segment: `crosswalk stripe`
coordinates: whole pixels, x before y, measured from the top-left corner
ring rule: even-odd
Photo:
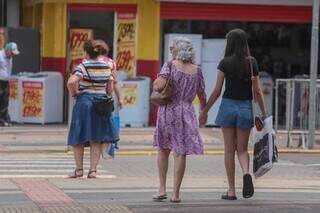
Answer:
[[[2,167],[3,168],[7,168],[9,166],[13,168],[74,168],[75,166],[74,164],[66,165],[49,164],[18,164],[20,165],[14,164],[1,164],[0,167],[0,171]],[[89,167],[89,165],[84,165],[84,167]],[[96,167],[99,168],[101,168],[101,166]]]
[[[0,160],[0,179],[9,178],[65,178],[74,171],[75,166],[74,157],[59,157],[61,156],[47,158],[46,156],[41,157],[37,156],[33,158],[18,158],[2,157]],[[108,170],[104,169],[101,165],[98,165],[98,178],[115,178],[116,176],[111,174]],[[88,171],[90,166],[90,161],[88,157],[85,157],[83,166],[86,176],[86,171]]]
[[[19,178],[45,178],[43,179],[50,178],[68,178],[68,175],[58,175],[54,174],[50,175],[36,174],[37,175],[27,174],[14,174],[10,175],[0,175],[0,179],[4,179]],[[97,178],[100,179],[113,179],[118,177],[115,175],[98,175]]]

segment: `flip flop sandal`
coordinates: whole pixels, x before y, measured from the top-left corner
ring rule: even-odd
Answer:
[[[167,199],[167,194],[163,194],[165,195],[153,195],[153,197],[152,197],[154,201],[155,201],[159,202],[164,200]]]
[[[88,179],[92,179],[97,178],[96,173],[98,171],[94,170],[90,170],[92,171],[89,171],[87,177]],[[94,173],[96,174],[93,174]]]
[[[75,169],[73,174],[69,175],[68,178],[78,178],[83,177],[83,169]],[[81,172],[80,174],[78,173]]]
[[[172,199],[171,197],[170,202],[173,203],[180,203],[181,201],[181,199]]]
[[[243,197],[245,198],[249,198],[253,196],[254,192],[254,188],[251,175],[249,174],[245,174],[243,177]]]
[[[221,199],[226,200],[237,200],[237,197],[235,196],[230,196],[227,191],[226,193],[221,195]]]

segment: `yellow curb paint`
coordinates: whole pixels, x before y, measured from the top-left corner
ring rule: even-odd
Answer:
[[[121,151],[116,151],[116,155],[121,156],[133,156],[138,155],[136,156],[147,155],[151,156],[157,154],[157,151],[155,150],[119,150]],[[295,153],[302,154],[320,154],[320,150],[312,150],[294,149],[280,149],[278,150],[280,154],[291,154]],[[222,155],[224,154],[224,150],[222,149],[209,149],[204,151],[204,155]],[[72,150],[67,152],[68,155],[73,155],[73,151]],[[251,149],[248,154],[253,155],[253,151]],[[88,150],[84,152],[87,154],[89,154]]]
[[[32,153],[43,153],[60,154],[65,153],[68,155],[73,155],[73,150],[21,150],[1,150],[0,148],[0,153],[17,153],[15,154],[22,153],[27,153],[25,152]],[[131,150],[122,150],[116,151],[116,155],[120,155],[123,156],[128,155],[132,156],[137,155],[155,155],[157,154],[157,150],[146,149],[142,150],[137,150],[133,149]],[[320,154],[320,149],[311,150],[297,149],[280,149],[278,150],[280,154]],[[224,150],[222,149],[208,149],[204,151],[204,155],[222,155],[224,154]],[[85,154],[89,154],[89,150],[85,150]],[[249,154],[253,155],[253,153],[252,149],[251,151],[250,149]]]

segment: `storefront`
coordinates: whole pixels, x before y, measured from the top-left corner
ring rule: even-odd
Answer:
[[[68,75],[69,69],[68,64],[70,49],[88,36],[92,36],[92,38],[105,40],[111,48],[110,57],[116,59],[120,68],[126,71],[129,76],[135,76],[141,73],[146,74],[150,73],[150,66],[153,67],[158,60],[159,38],[159,9],[159,3],[148,0],[115,0],[93,1],[82,1],[70,0],[66,1],[58,0],[48,2],[46,1],[31,1],[25,0],[23,3],[23,26],[38,28],[42,35],[42,69],[53,69],[61,71],[65,77]],[[74,29],[79,31],[73,33]]]
[[[191,0],[186,3],[179,1],[161,1],[161,15],[162,61],[168,60],[168,45],[170,45],[170,35],[175,36],[180,33],[192,39],[197,49],[196,62],[201,65],[205,79],[206,87],[206,93],[210,95],[214,87],[216,76],[216,68],[224,53],[225,43],[225,36],[230,29],[240,28],[246,31],[248,35],[248,40],[252,55],[258,60],[259,68],[263,75],[262,83],[268,111],[272,113],[274,108],[273,85],[273,81],[278,78],[291,78],[309,74],[310,70],[310,45],[312,12],[311,1],[290,1],[286,0],[274,1],[265,1],[233,0],[227,1],[211,0],[195,1]],[[210,111],[208,125],[215,125],[215,118],[217,114],[220,100]],[[195,107],[199,104],[195,101]]]
[[[75,66],[83,57],[82,46],[85,40],[92,38],[97,39],[101,39],[107,42],[110,48],[109,56],[115,59],[119,70],[129,77],[134,77],[138,75],[144,75],[155,78],[159,65],[160,4],[154,1],[146,0],[120,0],[80,1],[72,0],[36,1],[24,0],[22,6],[22,25],[26,27],[31,27],[39,29],[41,36],[41,70],[49,70],[60,71],[66,80],[74,64]]]
[[[312,12],[312,0],[272,0],[267,2],[256,0],[192,0],[187,2],[176,0],[99,0],[86,1],[68,0],[35,1],[25,0],[22,5],[22,26],[38,28],[42,34],[41,49],[41,64],[42,70],[59,70],[66,79],[73,64],[82,57],[79,48],[84,40],[91,37],[105,40],[111,48],[110,57],[116,59],[118,66],[129,76],[144,75],[155,78],[164,59],[165,39],[165,34],[172,33],[201,34],[203,39],[219,39],[224,38],[227,31],[235,27],[245,29],[249,35],[249,42],[252,48],[252,53],[259,61],[260,68],[271,74],[274,78],[281,77],[291,77],[297,74],[308,73],[309,65],[310,31]],[[155,108],[151,114],[151,124],[155,124]]]
[[[294,1],[278,1],[278,5],[256,5],[248,4],[244,5],[226,4],[213,4],[205,3],[201,4],[171,2],[161,2],[162,39],[166,33],[181,33],[202,34],[204,39],[225,38],[226,33],[233,28],[240,28],[245,30],[248,34],[249,40],[249,44],[252,50],[252,54],[257,58],[260,63],[260,69],[269,73],[275,78],[284,77],[292,77],[299,74],[307,74],[309,71],[310,45],[311,31],[312,9],[307,3],[312,1],[305,1],[305,5],[293,5]],[[240,2],[238,1],[228,1],[231,2]],[[205,1],[209,3],[214,1]]]

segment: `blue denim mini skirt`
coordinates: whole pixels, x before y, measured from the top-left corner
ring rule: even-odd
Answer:
[[[215,123],[219,126],[222,127],[246,128],[252,128],[254,124],[253,118],[253,114],[252,101],[250,100],[238,100],[226,98],[223,98],[219,109]]]
[[[76,98],[76,102],[73,108],[72,116],[72,120],[70,126],[68,138],[68,145],[73,146],[80,144],[84,144],[86,146],[90,146],[90,141],[94,141],[102,143],[116,143],[119,139],[119,131],[112,116],[101,116],[96,113],[92,104],[92,101],[94,94],[90,93],[82,93]]]

